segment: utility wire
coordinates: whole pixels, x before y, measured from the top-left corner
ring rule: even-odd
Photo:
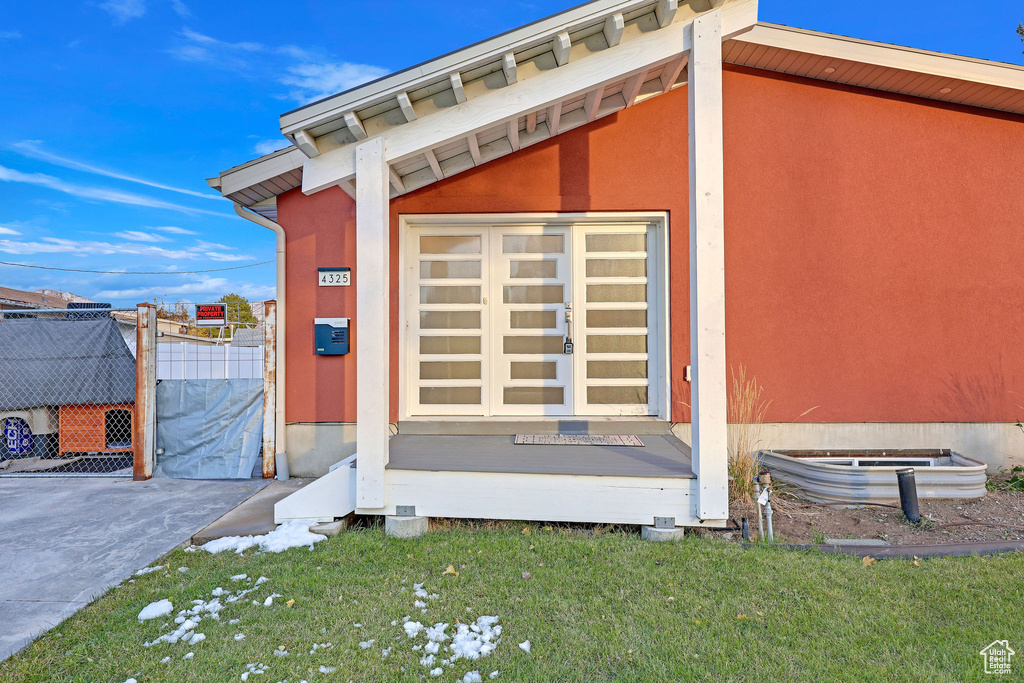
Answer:
[[[96,274],[135,275],[174,275],[197,274],[228,271],[247,268],[274,263],[274,260],[238,266],[204,270],[184,271],[110,271],[75,269],[43,266],[6,262],[0,261],[0,265],[57,271]]]

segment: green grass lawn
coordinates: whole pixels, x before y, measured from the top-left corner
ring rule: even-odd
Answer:
[[[266,664],[266,674],[249,676],[249,683],[336,681],[418,681],[428,672],[411,646],[426,640],[406,638],[400,619],[406,615],[424,623],[471,621],[482,615],[498,615],[504,630],[495,653],[478,661],[459,660],[434,681],[453,681],[476,669],[485,677],[498,669],[501,681],[772,681],[984,680],[979,650],[998,638],[1024,654],[1024,554],[989,557],[880,561],[865,568],[859,558],[755,548],[695,537],[675,544],[651,544],[628,532],[593,533],[531,526],[511,525],[490,530],[444,529],[412,542],[387,539],[380,528],[351,531],[316,545],[279,554],[175,552],[163,561],[170,566],[113,590],[0,666],[1,681],[80,681],[121,683],[131,676],[140,681],[238,681],[249,663]],[[140,624],[135,617],[149,602],[169,597],[178,611],[219,586],[232,591],[249,584],[228,579],[239,573],[271,579],[240,602],[225,607],[220,623],[207,618],[196,629],[206,634],[204,643],[142,646],[170,629],[162,618]],[[428,600],[427,615],[414,608],[413,582],[441,598]],[[283,595],[269,608],[262,602],[271,592]],[[1013,681],[1024,672],[1024,656],[1014,666]],[[533,644],[529,655],[517,646],[528,638]],[[334,645],[309,654],[315,642]],[[319,666],[338,667],[332,674],[320,673]],[[372,639],[377,642],[365,650],[358,643]],[[283,645],[287,658],[271,654]],[[459,575],[442,573],[451,564]]]

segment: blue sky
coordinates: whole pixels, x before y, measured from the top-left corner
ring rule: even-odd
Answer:
[[[477,41],[577,4],[573,1],[485,3],[296,0],[290,3],[176,0],[105,0],[50,2],[6,3],[0,24],[0,261],[92,270],[179,272],[222,268],[273,260],[274,235],[240,219],[205,184],[206,177],[284,145],[276,125],[278,115],[306,102]],[[824,3],[813,0],[760,0],[760,20],[886,42],[1020,64],[1023,56],[1015,28],[1024,17],[1024,2],[1005,0],[977,4],[967,13],[963,2],[910,0],[881,6],[861,3]],[[257,301],[274,296],[274,270],[271,264],[238,270],[190,275],[93,275],[0,266],[0,285],[24,289],[52,288],[126,306],[147,299],[202,301],[234,291]]]

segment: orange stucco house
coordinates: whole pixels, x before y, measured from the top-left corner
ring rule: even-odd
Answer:
[[[1024,437],[1013,424],[1024,415],[1024,365],[1020,360],[1024,199],[1024,68],[758,23],[756,0],[595,1],[283,115],[280,127],[293,146],[224,172],[210,181],[246,217],[278,233],[278,302],[284,318],[279,367],[277,446],[296,475],[327,475],[278,512],[278,517],[329,518],[345,508],[364,513],[642,523],[660,515],[683,525],[721,526],[727,521],[726,427],[729,369],[744,365],[771,398],[766,427],[771,445],[792,448],[952,448],[995,466],[1022,461]],[[645,449],[513,446],[514,434],[639,434]],[[317,323],[347,330],[348,353],[331,356],[316,350]],[[346,286],[325,283],[347,267]]]

